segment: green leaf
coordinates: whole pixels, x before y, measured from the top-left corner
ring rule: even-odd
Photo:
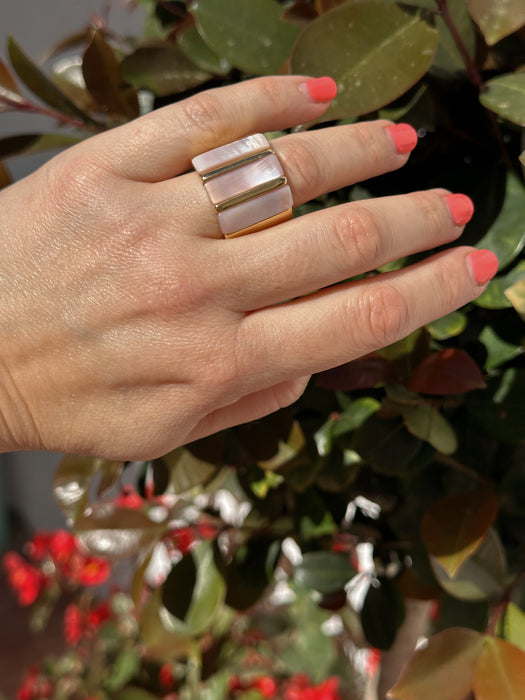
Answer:
[[[426,325],[426,328],[433,338],[440,341],[455,337],[461,334],[465,329],[467,325],[467,316],[463,313],[459,311],[455,311],[443,317]]]
[[[12,103],[23,103],[24,101],[23,97],[20,92],[19,88],[10,71],[4,62],[0,58],[0,112],[4,111],[11,108],[4,105],[2,105],[2,97]]]
[[[75,527],[75,533],[84,546],[93,554],[111,559],[119,559],[137,555],[143,549],[150,545],[162,536],[166,529],[166,524],[152,521],[143,511],[115,507],[110,503],[100,503],[93,507],[90,513],[77,521]]]
[[[493,278],[486,289],[473,303],[481,308],[492,309],[512,308],[512,304],[505,294],[506,290],[514,284],[525,279],[525,260],[521,260],[516,265],[507,275],[497,277]]]
[[[35,154],[61,148],[66,148],[79,142],[81,139],[63,134],[50,134],[20,134],[13,136],[0,139],[0,159],[16,156]]]
[[[514,444],[519,444],[525,440],[525,434],[523,428],[525,424],[525,371],[521,369],[510,368],[504,372],[501,377],[495,377],[490,383],[488,392],[480,392],[469,398],[466,404],[469,410],[476,420],[488,434],[493,436],[500,440]]]
[[[429,554],[439,561],[450,577],[454,577],[460,567],[479,547],[494,521],[498,511],[499,499],[492,490],[485,488],[445,497],[436,502],[426,511],[421,524],[421,538]]]
[[[173,617],[176,624],[174,629],[179,629],[181,634],[199,636],[209,628],[224,600],[226,586],[222,577],[215,564],[212,543],[206,542],[195,547],[177,564],[173,568],[163,586],[162,593],[162,601],[167,610]]]
[[[439,35],[439,43],[434,60],[429,71],[443,77],[453,76],[459,73],[466,73],[465,61],[446,22],[438,13],[435,20]],[[471,18],[465,5],[465,0],[448,0],[448,8],[453,22],[469,55],[474,59],[476,48],[476,36]],[[435,6],[434,0],[429,7]]]
[[[459,628],[451,628],[431,637],[426,647],[418,650],[412,655],[397,682],[386,696],[392,700],[462,700],[467,696],[471,689],[475,666],[483,648],[484,637],[475,631]]]
[[[55,109],[64,114],[79,120],[87,125],[98,126],[96,122],[87,115],[56,87],[52,81],[31,61],[11,36],[8,42],[8,49],[10,60],[17,74],[24,84],[38,97],[44,102]]]
[[[496,43],[501,39],[511,34],[525,24],[525,7],[522,0],[507,0],[503,2],[492,0],[465,0],[470,14],[479,27],[488,45],[492,45]]]
[[[515,174],[509,171],[507,178],[505,199],[501,211],[487,233],[476,245],[480,248],[487,248],[491,250],[497,255],[500,268],[504,268],[522,252],[525,244],[525,185]],[[525,90],[522,99],[525,115]]]
[[[318,453],[322,456],[328,455],[331,450],[333,439],[355,430],[359,427],[372,415],[378,411],[381,405],[378,401],[370,397],[361,397],[352,401],[338,417],[329,419],[314,435]]]
[[[295,568],[294,578],[297,583],[307,588],[312,589],[324,594],[328,594],[342,589],[357,573],[350,561],[348,555],[327,551],[313,551],[304,553],[302,562]]]
[[[452,627],[464,627],[481,633],[485,632],[489,623],[489,613],[490,607],[488,601],[472,601],[460,600],[445,593],[442,593],[439,599],[439,611],[437,623],[437,631],[441,631]]]
[[[293,45],[300,32],[300,27],[282,20],[283,9],[281,5],[273,0],[203,0],[197,0],[192,4],[191,11],[196,21],[198,29],[204,40],[217,55],[241,70],[257,75],[261,75],[277,73],[288,58]]]
[[[140,688],[128,687],[117,691],[113,691],[112,696],[112,700],[158,700],[158,695],[154,695],[145,690]]]
[[[466,559],[452,578],[435,558],[431,558],[431,562],[434,573],[441,587],[450,595],[459,599],[468,601],[497,600],[501,598],[507,584],[507,570],[505,554],[501,541],[495,531],[491,529],[476,552]]]
[[[121,65],[123,76],[127,82],[140,89],[147,89],[160,97],[177,94],[198,86],[207,81],[212,77],[211,73],[196,66],[176,44],[166,44],[162,45],[141,47],[124,59]]]
[[[365,636],[370,645],[381,650],[388,650],[394,642],[397,632],[405,617],[404,601],[393,581],[385,577],[380,577],[375,581],[371,583],[365,598],[361,612],[361,622]]]
[[[167,490],[179,494],[185,493],[196,487],[202,487],[209,483],[218,472],[221,466],[220,464],[213,464],[197,457],[188,448],[178,448],[162,457],[158,460],[163,463],[170,473],[170,479],[169,486]]]
[[[134,649],[124,649],[118,655],[113,665],[109,670],[109,674],[107,678],[104,682],[104,686],[110,691],[116,691],[120,689],[134,678],[140,670],[141,660],[139,653]]]
[[[479,98],[482,105],[491,110],[501,117],[521,126],[525,126],[525,73],[509,73],[506,75],[500,75],[487,81]]]
[[[220,57],[210,49],[210,48],[204,41],[198,31],[196,26],[192,26],[181,32],[177,37],[177,43],[188,59],[197,67],[209,74],[223,76],[230,72],[232,66],[226,59]]]
[[[122,467],[123,463],[96,458],[73,455],[68,455],[63,458],[59,464],[55,473],[53,483],[53,494],[55,499],[65,516],[74,523],[82,515],[89,502],[89,490],[96,474],[114,466]]]
[[[504,640],[486,636],[484,641],[484,645],[475,667],[473,682],[473,689],[477,700],[521,700],[525,686],[525,652]]]
[[[504,341],[500,338],[490,326],[485,326],[479,336],[479,340],[484,344],[487,350],[487,359],[485,365],[486,369],[495,369],[506,362],[515,358],[523,353],[523,348]],[[523,286],[524,294],[524,304],[525,302],[525,280],[519,283]]]
[[[406,428],[409,432],[432,445],[437,451],[443,454],[450,455],[456,452],[458,444],[456,434],[452,426],[439,411],[436,407],[428,403],[422,403],[417,406],[403,406],[401,410]]]
[[[260,460],[256,463],[260,468],[266,471],[273,471],[285,465],[297,456],[303,449],[306,443],[306,439],[298,422],[294,421],[291,427],[290,433],[286,440],[279,440],[277,453],[267,460]]]
[[[121,68],[114,51],[105,38],[101,31],[94,31],[92,38],[83,55],[82,66],[82,71],[87,89],[94,98],[102,110],[120,118],[132,119],[138,116],[139,112],[138,98],[135,90],[124,84]]]
[[[383,0],[373,0],[366,2],[349,2],[333,9],[312,22],[303,32],[295,44],[291,58],[291,69],[293,73],[312,75],[331,75],[339,86],[338,95],[323,118],[332,119],[357,116],[372,112],[390,103],[404,93],[424,75],[432,61],[438,42],[438,32],[425,21],[420,11],[408,11],[397,4]]]
[[[509,602],[505,610],[502,621],[502,632],[505,639],[525,652],[525,612],[519,607],[512,602]]]

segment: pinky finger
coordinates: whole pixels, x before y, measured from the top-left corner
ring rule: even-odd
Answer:
[[[199,423],[188,436],[187,442],[191,442],[233,426],[259,419],[293,403],[302,395],[308,383],[310,375],[289,380],[245,396],[234,403],[219,409],[209,414],[203,419]]]

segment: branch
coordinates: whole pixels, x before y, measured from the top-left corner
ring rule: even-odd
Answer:
[[[97,133],[102,130],[77,119],[70,117],[52,109],[40,106],[34,103],[24,99],[20,100],[12,100],[8,97],[4,95],[0,95],[0,106],[4,105],[15,111],[19,111],[38,114],[52,118],[62,124]]]
[[[470,80],[479,92],[483,86],[483,81],[480,73],[473,59],[470,55],[467,49],[460,33],[450,12],[448,5],[448,0],[435,0],[438,10],[449,30],[463,58]]]

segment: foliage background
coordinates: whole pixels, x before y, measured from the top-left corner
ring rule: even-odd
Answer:
[[[359,649],[383,650],[377,696],[405,699],[491,700],[519,696],[525,684],[524,502],[525,498],[523,319],[525,315],[525,190],[520,162],[525,122],[525,9],[522,0],[416,0],[401,4],[386,0],[321,0],[280,4],[271,0],[201,0],[190,3],[141,0],[148,17],[143,37],[122,38],[100,22],[54,46],[43,70],[10,38],[10,65],[0,63],[0,108],[51,115],[64,127],[50,134],[24,134],[0,140],[0,158],[61,147],[211,86],[281,71],[334,76],[340,93],[325,118],[330,123],[382,117],[409,122],[419,131],[420,143],[404,170],[332,193],[298,209],[297,215],[343,202],[437,186],[470,194],[477,208],[462,241],[497,252],[500,272],[477,302],[423,328],[395,346],[315,377],[301,400],[288,410],[182,448],[152,463],[133,465],[67,457],[56,472],[55,493],[82,545],[96,556],[135,562],[130,596],[137,634],[104,647],[96,680],[86,672],[89,664],[73,665],[74,697],[147,698],[161,693],[144,670],[153,660],[173,663],[174,684],[181,697],[261,696],[258,688],[227,689],[232,675],[249,679],[271,670],[283,694],[286,678],[306,669],[316,684],[331,674],[339,677],[341,697],[360,697]],[[400,667],[414,648],[416,632],[434,633],[426,650],[416,652],[399,680]],[[120,675],[115,672],[124,649],[132,661]],[[414,256],[377,270],[395,269],[418,259]],[[132,481],[140,500],[124,500]],[[179,533],[189,528],[191,542],[182,547]],[[9,183],[8,168],[0,165],[1,184]],[[71,483],[79,485],[76,499],[69,496]]]

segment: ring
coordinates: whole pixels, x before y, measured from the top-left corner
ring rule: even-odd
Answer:
[[[208,151],[193,158],[192,163],[194,168],[200,176],[209,197],[216,210],[220,229],[225,238],[232,238],[258,231],[285,221],[291,218],[293,205],[292,194],[281,164],[270,144],[263,134],[255,134]]]

